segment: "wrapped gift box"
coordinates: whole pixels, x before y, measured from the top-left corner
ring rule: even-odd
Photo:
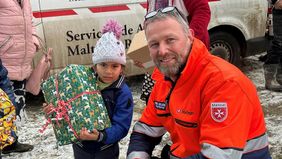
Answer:
[[[73,142],[77,142],[80,131],[82,127],[86,127],[90,132],[94,128],[101,130],[111,126],[111,123],[108,115],[107,110],[104,104],[103,99],[98,88],[93,70],[89,67],[84,66],[80,65],[69,65],[64,69],[60,73],[50,77],[42,85],[42,89],[46,102],[53,105],[53,112],[49,116],[51,120],[56,137],[59,145],[64,145],[69,144]]]
[[[127,52],[127,56],[131,59],[135,61],[138,61],[142,63],[148,73],[152,73],[155,65],[152,60],[150,56],[150,55],[147,42],[145,35],[144,29],[135,34],[133,38],[129,48]]]

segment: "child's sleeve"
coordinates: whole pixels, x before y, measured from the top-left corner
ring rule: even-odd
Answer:
[[[102,141],[107,144],[109,144],[117,142],[127,135],[128,132],[131,124],[133,112],[133,98],[131,92],[127,86],[125,86],[120,91],[116,93],[116,104],[115,108],[111,122],[112,122],[112,126],[108,128],[107,127],[103,133],[103,139]]]
[[[0,81],[0,87],[9,97],[9,98],[12,102],[15,107],[16,105],[15,98],[13,89],[12,88],[11,83],[7,75],[8,75],[8,72],[6,68],[2,65],[2,61],[0,59],[0,76],[1,74]]]

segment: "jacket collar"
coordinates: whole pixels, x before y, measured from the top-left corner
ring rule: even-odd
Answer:
[[[197,68],[202,60],[206,58],[206,57],[210,55],[209,51],[208,50],[204,44],[199,39],[195,38],[194,39],[190,53],[188,57],[188,59],[184,68],[181,74],[187,74],[192,75],[193,73]]]
[[[115,88],[121,88],[123,84],[125,81],[125,75],[120,75],[118,79],[109,86],[104,89]],[[94,73],[96,78],[98,78],[98,75],[94,70],[93,68]]]
[[[125,76],[124,75],[120,75],[118,79],[119,80],[117,80],[108,87],[109,88],[121,88],[123,84],[125,81]]]

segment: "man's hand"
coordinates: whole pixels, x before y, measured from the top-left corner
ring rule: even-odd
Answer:
[[[275,10],[276,9],[280,9],[278,10],[282,9],[282,0],[278,0],[274,5]]]
[[[98,140],[99,136],[99,131],[95,129],[94,128],[92,132],[90,132],[84,127],[83,127],[80,132],[80,136],[79,136],[81,140],[94,140],[94,141]]]

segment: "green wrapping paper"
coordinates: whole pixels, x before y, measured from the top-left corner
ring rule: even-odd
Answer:
[[[48,117],[53,126],[54,132],[59,145],[66,145],[78,141],[77,137],[79,136],[80,131],[82,127],[86,127],[90,132],[94,128],[101,130],[111,126],[111,123],[105,106],[101,95],[96,82],[96,78],[93,71],[90,67],[80,65],[76,65],[72,64],[74,65],[69,65],[58,74],[50,77],[42,85],[42,90],[44,95],[45,101],[49,104],[53,105],[53,111]]]

